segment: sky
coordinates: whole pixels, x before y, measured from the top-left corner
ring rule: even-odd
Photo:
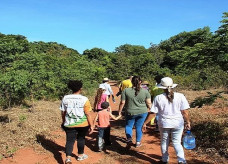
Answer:
[[[7,34],[17,34],[25,36],[31,42],[35,41],[56,42],[76,50],[80,53],[87,49],[97,48],[101,48],[109,52],[115,51],[115,48],[125,44],[140,45],[149,48],[151,43],[158,44],[163,40],[169,39],[171,37],[185,31],[191,31],[208,26],[212,32],[216,31],[221,24],[223,12],[228,12],[228,0],[0,0],[0,33]]]

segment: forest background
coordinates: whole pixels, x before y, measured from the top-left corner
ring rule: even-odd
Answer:
[[[100,48],[94,48],[85,50],[83,54],[79,54],[77,50],[71,49],[61,44],[54,42],[29,42],[25,36],[17,35],[5,35],[0,33],[0,106],[4,109],[25,103],[25,100],[37,100],[42,99],[49,100],[58,99],[68,92],[66,84],[69,79],[79,79],[83,81],[86,94],[92,94],[94,90],[102,80],[103,76],[115,80],[121,80],[131,75],[140,75],[144,80],[148,80],[151,84],[155,84],[153,78],[159,74],[172,77],[177,84],[182,88],[195,90],[199,90],[211,88],[227,87],[228,81],[228,14],[226,11],[222,16],[221,25],[216,32],[211,32],[209,27],[205,27],[188,32],[182,32],[163,41],[158,44],[153,44],[147,49],[143,46],[126,44],[118,46],[113,53]]]

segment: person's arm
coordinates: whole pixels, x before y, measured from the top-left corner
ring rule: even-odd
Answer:
[[[125,104],[125,100],[121,100],[119,107],[118,113],[119,111],[119,116],[120,116],[122,111]]]
[[[151,99],[149,97],[147,100],[146,98],[146,103],[148,110],[149,112],[152,106]]]
[[[93,125],[94,127],[98,119],[98,112],[94,120]]]
[[[108,89],[111,97],[112,94],[113,96],[113,92],[110,85],[108,83]]]
[[[66,111],[61,111],[62,120],[62,124],[64,124],[65,120]]]
[[[185,129],[190,130],[191,128],[190,121],[189,114],[188,110],[181,110],[181,112],[183,116],[185,121],[186,121],[185,128]]]
[[[109,113],[110,117],[115,120],[117,120],[123,115],[120,115],[116,117],[113,115],[111,114],[113,113]]]
[[[155,117],[155,114],[153,112],[149,112],[145,121],[143,125],[143,131],[147,130],[146,129],[146,125],[150,122],[153,117]]]
[[[87,120],[90,127],[90,135],[93,131],[94,125],[93,124],[91,110],[92,112],[91,106],[89,100],[87,100],[86,104],[85,102],[84,110],[86,117],[87,115]]]

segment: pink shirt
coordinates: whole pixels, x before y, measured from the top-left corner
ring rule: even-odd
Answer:
[[[110,119],[109,110],[108,112],[105,108],[105,110],[102,110],[98,112],[98,126],[101,127],[109,127],[110,125]]]
[[[107,94],[102,93],[104,94],[101,95],[101,100],[100,101],[97,105],[97,109],[102,109],[101,106],[102,103],[106,101]]]

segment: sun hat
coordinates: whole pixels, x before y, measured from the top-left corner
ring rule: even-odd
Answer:
[[[143,81],[142,84],[147,85],[149,85],[149,82],[147,81]]]
[[[104,90],[106,90],[105,86],[102,84],[100,84],[99,87],[100,88]]]
[[[103,81],[109,81],[109,79],[108,78],[104,78]]]
[[[103,109],[107,109],[109,107],[109,103],[108,102],[105,102],[101,103],[101,108]]]
[[[169,77],[165,77],[161,79],[161,83],[157,85],[158,88],[165,89],[174,88],[179,84],[173,84],[173,80]]]

